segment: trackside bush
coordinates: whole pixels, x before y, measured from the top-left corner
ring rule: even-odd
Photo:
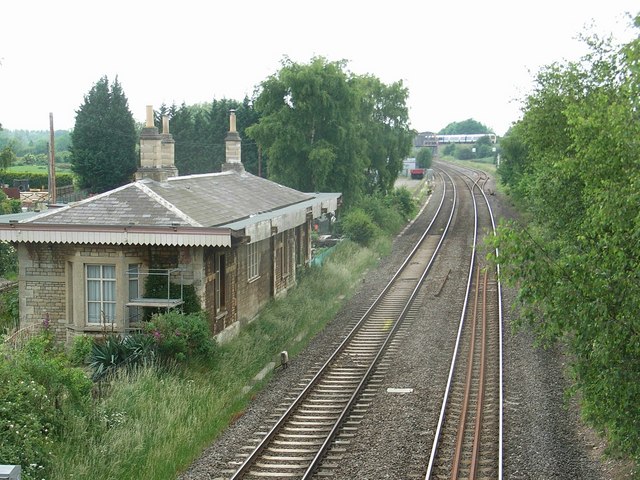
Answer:
[[[160,359],[183,361],[192,357],[206,358],[214,352],[215,342],[211,335],[205,313],[200,312],[188,314],[173,311],[160,315],[154,315],[144,328],[145,333],[152,336],[155,340]]]
[[[373,223],[380,229],[385,232],[393,234],[399,232],[405,222],[398,210],[396,209],[390,196],[383,197],[383,196],[376,195],[368,197],[358,205],[370,218]]]
[[[388,198],[391,205],[402,217],[406,221],[412,218],[416,214],[417,206],[411,192],[406,187],[402,187],[394,190]]]
[[[367,245],[379,234],[379,229],[366,212],[360,208],[353,208],[342,217],[341,224],[341,230],[343,234],[353,241],[361,245]]]

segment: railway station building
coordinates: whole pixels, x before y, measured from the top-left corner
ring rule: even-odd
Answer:
[[[59,340],[68,341],[76,335],[109,332],[127,333],[139,329],[143,311],[152,307],[161,311],[184,307],[188,291],[207,315],[211,332],[222,340],[253,319],[269,300],[283,295],[296,284],[297,271],[311,261],[311,234],[313,221],[325,214],[335,215],[341,200],[341,193],[304,193],[246,172],[241,161],[241,139],[236,130],[235,113],[231,111],[229,131],[225,139],[226,159],[221,172],[180,177],[174,162],[174,141],[164,118],[162,133],[153,125],[153,109],[148,106],[146,125],[140,136],[140,164],[134,182],[81,201],[45,211],[29,218],[14,219],[0,225],[0,240],[11,242],[18,249],[20,326],[40,325],[45,317]],[[150,294],[150,284],[161,285]]]

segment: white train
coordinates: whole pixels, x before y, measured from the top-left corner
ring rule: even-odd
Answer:
[[[475,143],[481,138],[485,137],[489,137],[491,143],[496,144],[496,135],[492,133],[487,134],[467,134],[445,135],[436,135],[438,143]]]

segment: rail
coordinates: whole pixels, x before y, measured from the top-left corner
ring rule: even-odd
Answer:
[[[436,215],[399,269],[339,346],[287,409],[258,445],[253,450],[231,478],[236,479],[242,478],[249,473],[251,468],[261,456],[263,452],[284,428],[288,420],[311,394],[313,390],[331,370],[341,354],[348,348],[350,343],[364,327],[368,319],[372,317],[373,313],[401,277],[403,271],[412,266],[411,262],[437,219]],[[372,374],[386,347],[390,342],[406,313],[432,264],[445,236],[443,233],[426,267],[421,268],[422,272],[418,277],[416,285],[397,316],[395,323],[376,350],[372,353],[373,359],[369,361],[366,371],[358,380],[354,390],[348,393],[349,398],[344,405],[340,406],[338,411],[327,434],[318,442],[319,446],[313,454],[313,458],[300,478],[306,479],[312,476],[330,447],[343,421],[358,399],[368,380]],[[445,232],[451,224],[455,209],[455,199],[445,228]],[[446,188],[438,207],[438,213],[442,208],[445,200]],[[268,472],[267,476],[276,476],[275,472]]]

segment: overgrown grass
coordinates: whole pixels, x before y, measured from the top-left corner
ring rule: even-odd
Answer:
[[[237,337],[216,349],[214,357],[208,362],[167,370],[148,368],[120,374],[103,400],[96,403],[94,416],[70,419],[65,438],[59,443],[54,470],[56,479],[174,479],[179,471],[184,470],[215,437],[235,418],[240,415],[257,388],[243,395],[242,390],[267,363],[276,359],[280,351],[288,350],[291,359],[335,316],[345,301],[353,295],[363,273],[377,263],[380,257],[389,253],[391,245],[390,239],[379,239],[368,248],[362,248],[348,241],[342,242],[321,268],[311,268],[302,274],[297,287],[284,298],[272,301],[253,322],[243,328]]]

